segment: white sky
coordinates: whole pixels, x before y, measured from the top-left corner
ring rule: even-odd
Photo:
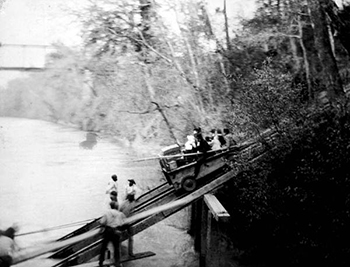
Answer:
[[[76,5],[79,1],[75,0],[64,1],[63,0],[7,0],[0,12],[0,43],[21,44],[33,44],[48,45],[55,41],[59,40],[68,45],[76,44],[79,40],[79,29],[73,22],[72,17],[62,11],[65,8]]]
[[[68,46],[74,46],[79,45],[81,41],[79,24],[74,21],[72,16],[63,10],[70,10],[84,4],[85,0],[6,0],[0,12],[0,43],[5,44],[49,45],[55,42],[59,41]],[[45,50],[34,48],[12,48],[4,46],[0,50],[0,66],[35,66],[39,67],[44,65],[44,60]],[[231,17],[242,16],[251,16],[254,9],[254,0],[227,0],[227,5],[228,13]],[[222,8],[223,0],[208,0],[209,10],[213,12],[217,6]],[[8,79],[12,77],[9,72],[4,71],[0,71],[0,86],[6,84]]]
[[[15,44],[35,44],[48,45],[58,40],[67,45],[76,45],[80,43],[79,30],[79,26],[73,22],[72,17],[61,10],[74,8],[85,2],[82,0],[7,0],[0,12],[0,43]],[[250,15],[254,7],[254,0],[227,0],[228,10],[229,14],[245,16]],[[214,10],[215,7],[222,6],[223,1],[215,0],[208,0],[209,10]]]

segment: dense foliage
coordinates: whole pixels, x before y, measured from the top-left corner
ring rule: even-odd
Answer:
[[[302,123],[295,127],[293,134],[281,136],[275,142],[275,148],[262,159],[252,164],[247,165],[245,170],[232,180],[225,190],[220,193],[220,199],[228,210],[233,220],[234,227],[228,227],[227,232],[238,252],[232,257],[244,264],[262,264],[268,266],[350,266],[348,241],[350,236],[348,227],[350,220],[350,215],[348,211],[350,207],[350,179],[347,167],[350,163],[350,111],[340,112],[336,110],[328,110],[311,116]]]

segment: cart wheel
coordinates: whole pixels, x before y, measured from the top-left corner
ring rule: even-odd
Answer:
[[[189,192],[193,191],[196,187],[197,184],[195,178],[191,177],[187,177],[183,179],[181,183],[181,187],[186,191]]]

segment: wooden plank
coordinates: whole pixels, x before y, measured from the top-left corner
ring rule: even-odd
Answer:
[[[37,248],[30,249],[20,251],[14,254],[13,259],[13,264],[16,264],[36,257],[61,248],[75,243],[81,241],[99,234],[100,233],[100,229],[96,229],[91,231],[69,239],[68,240],[46,244]]]
[[[100,253],[102,239],[99,239],[96,243],[92,243],[86,247],[78,251],[73,253],[67,257],[62,259],[58,262],[57,262],[52,266],[50,267],[60,267],[67,266],[76,265],[89,262]]]
[[[121,258],[120,262],[122,263],[126,262],[140,259],[148,257],[149,257],[157,255],[153,252],[149,251],[145,252],[139,253],[134,254],[134,256],[126,256]],[[72,265],[72,267],[93,267],[97,267],[99,266],[99,262],[97,261],[93,261],[95,262],[91,262],[77,265]],[[113,264],[113,260],[105,260],[103,266],[114,266]]]
[[[79,242],[73,244],[69,246],[62,248],[51,255],[50,258],[59,259],[61,259],[67,257],[72,254],[77,252],[102,238],[101,237],[100,235],[96,235],[89,238],[87,238]],[[57,241],[61,241],[63,240],[59,240]],[[65,239],[68,240],[70,239]]]
[[[228,212],[227,211],[216,197],[212,194],[205,194],[204,196],[204,200],[206,204],[216,220],[216,221],[223,220],[227,220],[230,216]]]
[[[162,212],[176,207],[185,206],[190,203],[219,186],[226,182],[237,174],[237,170],[231,170],[208,184],[202,187],[190,194],[180,199],[164,205],[147,210],[148,211],[141,212],[130,217],[125,219],[122,225],[126,225],[134,223],[140,220],[148,217],[154,214]]]

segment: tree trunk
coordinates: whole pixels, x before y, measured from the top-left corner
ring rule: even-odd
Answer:
[[[227,78],[227,73],[230,73],[230,67],[225,65],[223,61],[223,57],[224,49],[221,44],[220,44],[213,31],[210,19],[208,13],[208,12],[205,6],[202,6],[202,11],[204,15],[203,18],[205,26],[206,25],[208,33],[208,37],[214,39],[216,43],[217,47],[218,52],[219,51],[218,55],[218,59],[222,73],[224,74],[223,77],[226,89],[226,91],[228,94],[231,90],[228,79]],[[224,28],[227,30],[226,34],[228,49],[231,49],[228,32],[228,26]],[[225,24],[226,22],[227,16],[225,13]],[[225,3],[226,5],[226,0]]]
[[[298,20],[300,39],[300,46],[303,52],[304,66],[306,77],[308,89],[308,99],[310,100],[314,99],[314,95],[313,88],[312,83],[313,85],[312,79],[310,66],[308,52],[304,43],[305,35],[304,37],[303,23],[301,17],[302,16],[299,16]]]
[[[327,25],[326,16],[323,8],[327,0],[308,0],[309,13],[310,15],[314,32],[315,41],[315,45],[322,68],[323,86],[320,91],[324,97],[322,97],[326,102],[329,101],[332,103],[337,101],[339,97],[344,95],[341,81],[336,61],[333,55],[329,38],[328,33],[328,29]]]
[[[336,30],[338,32],[337,37],[340,41],[345,50],[347,51],[348,55],[350,55],[350,29],[349,31],[350,26],[349,23],[343,19],[349,16],[349,14],[347,10],[340,11],[337,5],[334,1],[329,1],[324,4],[324,8],[326,13],[329,17],[332,23],[332,25]]]
[[[180,75],[189,86],[194,89],[194,94],[191,94],[193,99],[194,100],[189,102],[195,107],[195,108],[199,114],[203,114],[203,108],[202,110],[203,104],[200,98],[196,96],[198,88],[187,76],[183,70],[181,65],[176,58],[174,49],[170,41],[166,40],[166,42],[172,55],[173,59],[173,63],[175,67],[180,74]]]
[[[159,105],[157,102],[151,102],[158,107],[157,108],[157,109],[160,113],[163,119],[167,126],[172,137],[175,141],[178,146],[181,146],[173,131],[173,128],[166,116],[164,111]]]
[[[231,47],[229,33],[228,22],[227,11],[226,4],[226,0],[224,0],[224,10],[223,10],[225,22],[225,28],[226,40],[227,50],[230,51],[231,51]]]
[[[301,68],[301,61],[298,52],[298,47],[297,43],[300,39],[299,37],[299,39],[295,37],[290,37],[289,39],[290,43],[291,51],[293,55],[294,67],[293,65],[294,72],[298,72]]]
[[[150,82],[151,76],[150,76],[148,67],[145,63],[143,70],[144,78],[147,90],[149,93],[151,101],[151,103],[156,105],[157,107],[157,111],[159,111],[164,121],[165,122],[171,136],[178,145],[180,146],[179,142],[175,135],[173,131],[173,127],[172,127],[163,110],[160,106],[155,100],[155,91],[151,83]]]
[[[185,43],[191,64],[192,69],[195,80],[195,85],[197,89],[197,91],[200,87],[200,81],[195,60],[193,51],[191,45],[188,40],[188,36],[184,36],[184,34],[182,30],[179,22],[178,13],[175,7],[174,10],[176,18],[176,22],[178,25],[179,30],[180,28],[180,35],[184,42]],[[203,106],[201,103],[203,101],[200,101],[201,107],[202,110]],[[200,95],[199,96],[200,98]]]

